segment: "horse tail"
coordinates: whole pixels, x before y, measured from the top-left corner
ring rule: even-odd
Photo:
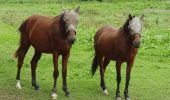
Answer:
[[[99,64],[98,63],[98,58],[96,54],[94,54],[94,58],[93,59],[91,68],[92,76],[94,75],[97,69]]]
[[[23,22],[18,29],[18,30],[20,33],[20,45],[18,49],[16,51],[14,56],[16,57],[14,58],[18,58],[22,56],[23,54],[23,50],[26,45],[27,45],[28,41],[26,33],[27,20],[23,21]]]

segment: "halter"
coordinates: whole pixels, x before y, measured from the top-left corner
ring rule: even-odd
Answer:
[[[67,28],[66,26],[66,32],[71,31],[69,30],[74,30],[76,33],[77,30],[75,26],[71,24],[70,26],[69,24]]]
[[[77,32],[76,26],[72,24],[68,24],[68,23],[64,21],[64,14],[62,14],[62,18],[66,25],[65,26],[66,32],[70,31],[71,30],[75,30],[73,31]],[[77,17],[77,15],[74,15],[74,17]],[[68,18],[68,16],[65,17]],[[71,10],[71,12],[72,12],[72,11]]]
[[[136,18],[133,18],[133,19],[129,21],[128,30],[129,28],[130,34],[134,34],[137,33],[141,34],[141,30],[142,26],[141,27],[140,19]],[[134,23],[131,22],[132,20],[133,22]]]

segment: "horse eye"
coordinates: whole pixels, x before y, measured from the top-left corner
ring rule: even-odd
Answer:
[[[130,26],[129,28],[130,32],[133,32],[133,30]]]
[[[68,27],[68,25],[65,25],[66,30]]]

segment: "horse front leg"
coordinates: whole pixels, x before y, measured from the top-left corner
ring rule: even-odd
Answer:
[[[57,97],[57,93],[56,95],[57,89],[56,85],[57,83],[57,79],[59,74],[58,67],[58,57],[59,57],[58,53],[54,52],[56,53],[53,53],[53,57],[54,71],[53,73],[54,83],[52,91],[52,95],[51,95],[53,99],[56,99]]]
[[[62,71],[63,85],[63,91],[64,91],[66,96],[69,97],[70,95],[70,93],[67,87],[67,66],[68,60],[70,53],[69,51],[68,53],[62,56]]]
[[[120,61],[116,61],[116,66],[117,80],[117,84],[116,95],[115,100],[121,100],[120,93],[120,89],[121,75],[121,66],[122,62]]]
[[[128,61],[127,63],[126,74],[126,81],[125,88],[124,92],[125,100],[131,100],[128,93],[128,89],[130,78],[131,69],[133,65],[134,61],[133,59],[132,61]]]

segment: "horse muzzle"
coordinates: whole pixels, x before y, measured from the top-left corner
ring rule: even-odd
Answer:
[[[139,48],[141,43],[141,37],[140,33],[135,33],[133,38],[134,38],[133,42],[133,46],[136,48]]]
[[[73,25],[68,25],[68,26],[66,30],[66,32],[70,35],[68,37],[68,41],[70,44],[74,44],[74,43],[76,39],[75,37],[76,33],[76,27]]]
[[[68,41],[70,44],[74,44],[76,39],[75,38],[73,39],[68,39]]]
[[[141,43],[140,41],[135,41],[134,40],[133,45],[135,48],[139,48]]]

